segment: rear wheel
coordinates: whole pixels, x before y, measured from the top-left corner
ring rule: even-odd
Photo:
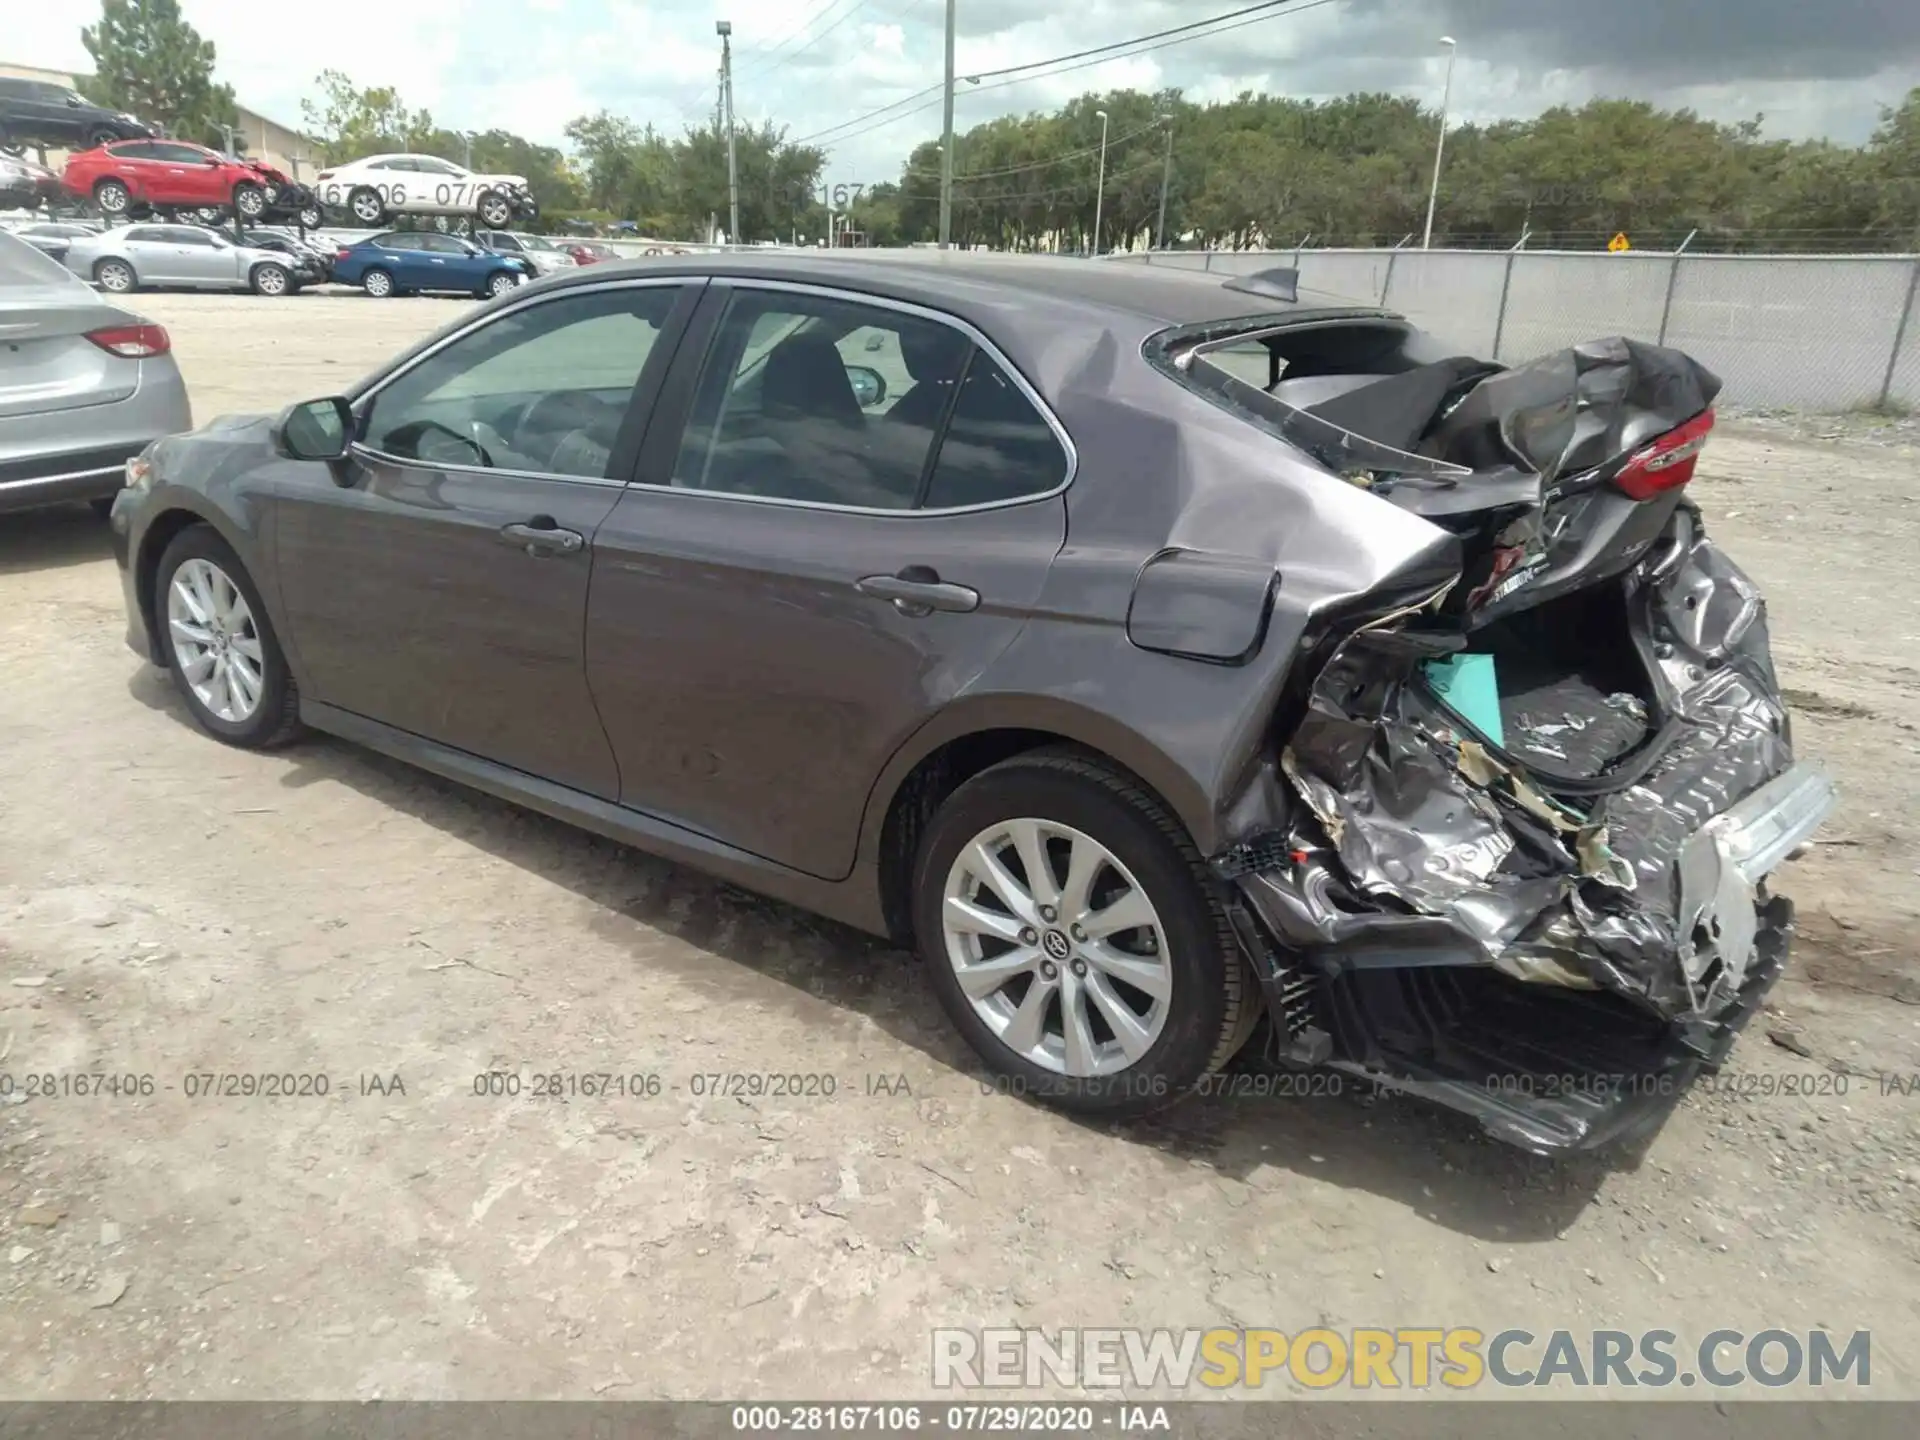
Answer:
[[[320,228],[324,222],[324,212],[318,203],[310,203],[299,210],[297,217],[299,223],[302,228],[311,230]]]
[[[376,298],[389,298],[395,294],[395,288],[391,274],[382,269],[372,268],[365,272],[361,283],[364,290],[369,296]]]
[[[255,267],[250,276],[250,285],[254,293],[264,296],[277,297],[290,293],[293,287],[290,273],[282,266],[273,262],[263,262]]]
[[[94,268],[93,277],[102,290],[117,294],[129,293],[137,288],[137,278],[131,266],[123,260],[109,258],[98,261]]]
[[[115,218],[126,215],[132,207],[131,193],[125,183],[117,179],[108,178],[100,180],[93,188],[94,203],[104,216]]]
[[[509,197],[499,191],[488,190],[478,200],[477,211],[482,221],[490,228],[505,228],[514,217],[513,205]]]
[[[349,196],[348,207],[354,219],[366,225],[378,225],[384,222],[386,215],[385,203],[377,192],[370,187],[361,186],[354,189]]]
[[[1049,749],[1014,758],[967,781],[946,800],[925,832],[916,865],[913,909],[919,950],[942,1007],[996,1077],[1009,1088],[1073,1111],[1118,1119],[1145,1114],[1179,1100],[1246,1041],[1258,990],[1237,948],[1217,887],[1178,821],[1138,781],[1087,756]]]
[[[229,545],[210,527],[199,523],[180,532],[168,545],[157,568],[153,608],[161,629],[161,649],[176,685],[197,725],[220,740],[246,748],[264,748],[283,743],[299,733],[297,688],[253,583]]]
[[[250,221],[256,221],[263,217],[269,204],[265,188],[251,182],[241,182],[233,187],[232,196],[233,206],[237,216]]]

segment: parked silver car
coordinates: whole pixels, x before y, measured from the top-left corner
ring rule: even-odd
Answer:
[[[60,265],[12,234],[0,232],[0,513],[68,500],[91,500],[102,508],[122,486],[128,462],[159,437],[188,430],[192,423],[187,393],[164,329],[98,295]]]
[[[64,257],[74,240],[90,238],[99,233],[99,227],[64,221],[40,221],[18,226],[11,230],[13,234],[57,262],[64,262]]]
[[[298,292],[302,279],[283,253],[242,245],[212,230],[182,224],[144,223],[119,227],[86,240],[75,240],[64,259],[69,269],[112,293],[127,293],[144,286],[170,286],[251,291],[274,297]]]
[[[476,230],[470,237],[475,244],[496,253],[524,258],[533,268],[536,278],[577,267],[577,263],[571,255],[546,237],[529,234],[492,230]]]

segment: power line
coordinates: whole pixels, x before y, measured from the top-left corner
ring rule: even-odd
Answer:
[[[995,170],[956,172],[953,177],[954,183],[1009,175],[1046,168],[1072,160],[1096,154],[1103,147],[1095,145],[1028,163]],[[1160,121],[1152,123],[1109,139],[1105,148],[1110,150],[1130,140],[1161,129]],[[905,166],[902,172],[903,176],[928,177],[938,179],[940,172]]]
[[[1209,19],[1111,44],[981,73],[968,79],[993,79],[995,83],[978,85],[960,93],[971,95],[1022,84],[1227,33],[1274,17],[1283,8],[1292,14],[1334,3],[1340,0],[1269,0],[1263,4],[1225,13]],[[894,102],[792,142],[806,144],[832,136],[828,149],[939,105],[943,82],[924,88]],[[932,94],[937,98],[918,105],[912,103]]]
[[[742,71],[742,76],[749,77],[770,75],[788,64],[825,39],[872,4],[874,0],[859,0],[856,4],[837,19],[780,59],[771,60],[772,55],[793,40],[801,31],[796,31],[763,55],[772,63],[762,63]],[[802,31],[822,19],[845,0],[829,0],[813,17],[802,25]]]

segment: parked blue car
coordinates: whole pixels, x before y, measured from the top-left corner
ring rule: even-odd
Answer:
[[[432,231],[412,232],[394,231],[374,236],[337,251],[332,276],[334,282],[360,285],[368,295],[381,298],[412,293],[449,292],[495,297],[533,278],[531,266],[523,259],[490,253],[457,236]]]

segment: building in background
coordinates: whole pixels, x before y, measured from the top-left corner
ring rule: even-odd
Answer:
[[[298,131],[238,104],[232,144],[251,158],[262,160],[297,180],[310,182],[325,162],[322,154]],[[0,61],[0,76],[36,80],[76,89],[79,76],[66,72]],[[46,163],[56,171],[63,166],[68,152],[51,148],[46,155]]]

